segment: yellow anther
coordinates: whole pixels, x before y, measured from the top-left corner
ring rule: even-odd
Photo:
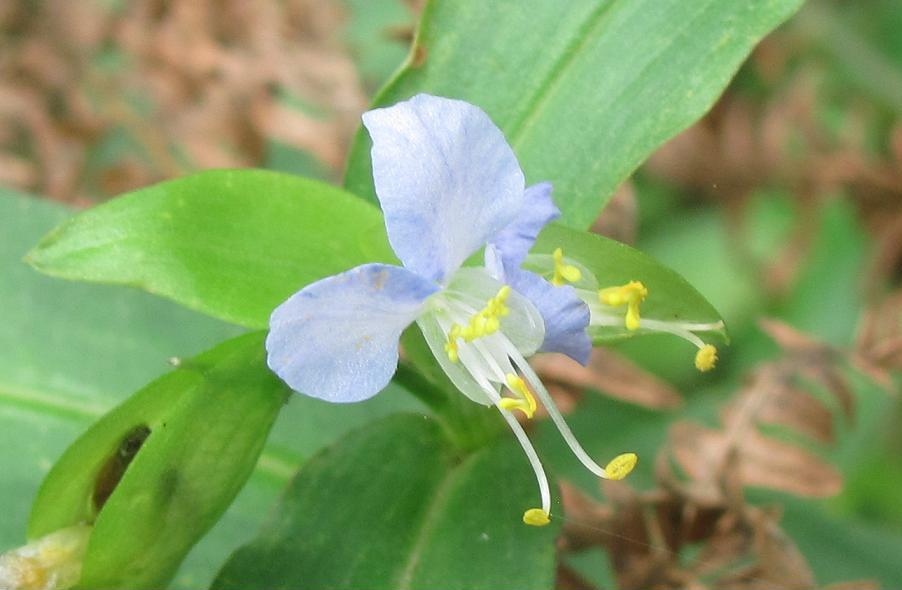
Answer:
[[[445,344],[445,350],[449,359],[453,363],[459,362],[459,357],[458,346],[456,341],[450,341]]]
[[[624,286],[606,288],[599,290],[598,294],[600,302],[606,305],[613,306],[618,306],[627,305],[627,310],[625,318],[625,325],[628,330],[637,330],[640,326],[640,306],[649,293],[647,289],[640,281],[631,281]]]
[[[625,327],[629,330],[633,331],[638,329],[641,323],[639,311],[639,303],[629,304],[625,318]]]
[[[511,288],[505,284],[495,296],[489,299],[485,307],[471,316],[466,327],[459,327],[458,336],[467,342],[495,333],[500,329],[500,317],[508,315],[509,310],[505,303],[511,292]]]
[[[699,349],[695,357],[695,366],[699,371],[704,372],[711,370],[715,365],[717,360],[718,360],[716,347],[710,344],[707,344]]]
[[[470,342],[479,338],[493,334],[500,329],[500,318],[508,314],[509,310],[505,303],[511,292],[511,288],[505,284],[495,296],[489,299],[485,307],[471,316],[465,326],[455,323],[451,325],[444,348],[450,360],[455,363],[459,361],[459,348],[458,339],[462,339],[466,342]]]
[[[458,345],[457,340],[461,335],[461,325],[454,323],[452,325],[448,335],[448,339],[444,347],[450,361],[456,364],[459,360]]]
[[[626,477],[634,468],[637,463],[639,457],[634,453],[625,453],[614,457],[605,467],[605,471],[607,479],[614,480],[620,480]]]
[[[506,377],[508,388],[520,398],[502,398],[499,402],[500,407],[507,410],[519,410],[523,412],[529,420],[532,418],[537,408],[537,404],[534,397],[525,382],[522,378],[512,373],[508,373]]]
[[[481,312],[475,315],[471,318],[467,333],[469,336],[464,338],[469,341],[479,338],[485,335],[485,328],[486,318]]]
[[[540,508],[533,508],[524,512],[523,519],[524,523],[531,526],[544,526],[550,523],[550,519],[549,514]]]
[[[492,334],[498,331],[500,327],[500,323],[499,319],[495,316],[490,316],[485,319],[484,329],[486,335]]]
[[[564,260],[562,248],[556,248],[553,253],[554,270],[551,283],[556,286],[562,286],[568,282],[573,283],[579,281],[582,277],[580,269],[573,265],[567,264]]]
[[[532,418],[532,414],[526,401],[520,399],[505,397],[500,399],[498,406],[501,408],[509,411],[516,410],[520,410],[525,414],[527,418]]]

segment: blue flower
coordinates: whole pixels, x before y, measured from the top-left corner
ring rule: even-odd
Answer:
[[[355,402],[374,396],[388,384],[397,367],[399,335],[415,321],[436,358],[459,391],[477,403],[496,406],[523,447],[539,481],[542,508],[527,510],[523,520],[529,524],[547,524],[551,508],[548,482],[537,455],[512,411],[517,409],[530,418],[537,407],[536,394],[579,459],[600,477],[624,477],[635,463],[635,454],[622,455],[603,468],[595,463],[576,441],[546,390],[525,359],[540,350],[562,352],[584,363],[592,346],[586,334],[590,312],[571,287],[559,287],[520,267],[541,228],[560,214],[551,199],[551,184],[545,183],[528,188],[515,155],[502,134],[481,109],[462,101],[420,94],[407,101],[365,113],[362,119],[373,141],[373,174],[390,244],[403,266],[366,264],[306,286],[273,311],[266,343],[269,367],[296,391],[332,402]],[[485,247],[485,267],[462,267],[465,259]]]

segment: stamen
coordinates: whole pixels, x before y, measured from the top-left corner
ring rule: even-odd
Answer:
[[[695,366],[699,371],[704,372],[711,370],[715,365],[718,358],[717,355],[717,350],[712,344],[707,344],[699,349],[695,357]]]
[[[507,385],[510,390],[520,396],[520,399],[501,397],[499,404],[502,408],[509,410],[517,409],[523,412],[529,420],[532,418],[537,408],[535,399],[522,378],[512,373],[508,373],[506,376]]]
[[[550,521],[549,514],[544,510],[540,508],[532,508],[524,512],[523,518],[523,522],[528,525],[535,526],[546,526]]]
[[[690,342],[699,349],[695,357],[695,366],[700,372],[705,372],[714,368],[718,359],[716,347],[703,341],[690,330],[714,330],[723,328],[723,322],[704,324],[699,324],[668,322],[657,320],[645,320],[643,326],[649,329],[673,334]]]
[[[638,461],[638,456],[634,453],[624,453],[614,458],[606,465],[605,470],[607,474],[607,478],[613,480],[620,480],[625,478],[634,468]]]
[[[565,263],[562,248],[556,248],[553,253],[554,268],[551,283],[556,286],[561,286],[568,282],[573,283],[577,282],[582,278],[582,274],[579,268],[571,264]]]
[[[603,468],[594,461],[582,447],[570,429],[547,390],[529,365],[512,344],[505,342],[508,354],[516,367],[526,378],[531,388],[535,391],[561,435],[579,461],[592,473],[601,478],[610,479],[611,475]],[[609,463],[616,471],[618,467],[622,468],[618,460],[623,461],[620,456]],[[626,471],[620,476],[623,477],[630,472]]]
[[[508,315],[510,311],[506,303],[511,291],[510,286],[506,285],[500,289],[496,295],[489,300],[484,308],[478,311],[471,316],[466,326],[462,326],[456,323],[452,324],[444,347],[449,359],[455,363],[459,361],[459,349],[457,340],[462,339],[466,342],[471,342],[479,338],[496,333],[500,328],[500,322],[499,318]]]
[[[631,281],[624,286],[604,288],[598,291],[598,295],[600,302],[606,305],[617,307],[618,306],[627,305],[627,310],[625,318],[625,325],[628,330],[637,330],[640,326],[640,305],[647,296],[648,292],[647,288],[639,281]]]
[[[681,324],[673,322],[668,322],[659,320],[647,319],[643,321],[643,327],[650,330],[673,334],[690,342],[700,349],[707,345],[706,343],[689,329],[687,329]],[[704,327],[700,329],[708,329]]]
[[[524,451],[535,474],[539,488],[541,501],[541,510],[547,517],[550,513],[550,490],[546,474],[535,450],[522,427],[510,412],[501,407],[498,395],[487,383],[483,382],[483,386],[487,395],[498,405],[499,411],[513,432]],[[524,514],[524,523],[531,524],[531,522],[526,522],[526,514]]]
[[[507,345],[513,346],[505,336],[501,336],[474,343],[472,347],[465,347],[462,351],[465,355],[462,361],[467,370],[488,399],[498,407],[499,411],[513,432],[524,451],[535,474],[539,488],[541,503],[541,512],[547,516],[550,512],[550,490],[547,477],[537,454],[523,428],[512,414],[508,411],[506,398],[502,398],[490,381],[493,373],[508,381],[509,385],[516,385],[517,377],[506,353]],[[489,369],[488,373],[480,371],[473,372],[468,362],[476,358],[469,358],[470,353],[478,354]],[[506,375],[501,370],[501,364],[511,368]],[[533,399],[531,406],[529,401],[525,402],[527,408],[535,409],[535,402]],[[522,394],[521,390],[512,386],[511,389]],[[522,390],[528,391],[524,382]],[[541,519],[532,519],[538,523]],[[520,400],[510,400],[515,402]]]
[[[510,293],[511,288],[505,284],[499,291],[496,296],[490,299],[484,308],[474,314],[470,319],[468,325],[461,330],[460,335],[464,340],[468,342],[497,332],[500,327],[500,323],[499,318],[508,315],[509,309],[505,303]]]

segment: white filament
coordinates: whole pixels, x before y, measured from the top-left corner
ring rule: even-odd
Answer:
[[[573,434],[549,393],[531,367],[512,345],[506,349],[514,363],[535,391],[561,435],[573,453],[586,468],[598,477],[607,478],[606,470],[596,463],[583,448]]]
[[[536,477],[540,493],[542,508],[546,514],[550,514],[550,489],[546,474],[539,458],[531,442],[520,424],[511,413],[500,406],[500,396],[483,375],[473,375],[485,393],[492,401],[510,427],[527,457]]]

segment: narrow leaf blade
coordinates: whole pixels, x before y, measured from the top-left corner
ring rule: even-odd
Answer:
[[[212,316],[249,327],[265,327],[272,309],[306,284],[366,262],[394,260],[384,234],[381,214],[371,205],[327,184],[294,176],[258,170],[213,170],[141,189],[74,216],[45,237],[27,258],[40,271],[68,279],[134,285]]]
[[[464,0],[452,2],[430,2],[424,11],[415,43],[407,63],[378,96],[374,106],[386,106],[422,92],[464,99],[483,108],[506,134],[531,182],[552,180],[565,225],[587,229],[614,191],[654,149],[699,118],[711,106],[756,43],[801,6],[803,0],[755,0],[740,2],[701,0],[542,0],[537,2]],[[361,128],[355,140],[344,183],[356,195],[373,195],[368,137]]]

